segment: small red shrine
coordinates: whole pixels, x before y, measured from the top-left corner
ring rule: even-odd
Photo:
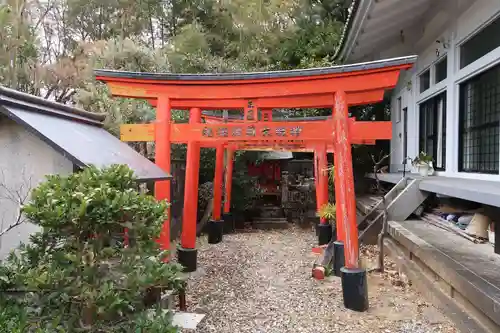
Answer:
[[[404,57],[380,61],[342,66],[284,71],[245,73],[201,74],[139,73],[108,70],[95,70],[97,79],[106,82],[113,96],[147,99],[157,110],[157,120],[151,124],[135,124],[123,126],[121,130],[123,141],[156,141],[156,164],[170,173],[171,143],[184,143],[188,145],[181,245],[177,252],[179,261],[188,272],[196,270],[196,221],[200,148],[209,147],[216,148],[216,161],[214,185],[214,206],[208,241],[214,243],[222,242],[222,211],[229,214],[234,150],[242,149],[263,150],[279,149],[314,152],[315,156],[318,206],[326,204],[328,200],[327,151],[334,151],[337,240],[342,242],[344,251],[344,265],[342,277],[345,307],[363,312],[368,306],[366,274],[358,265],[358,237],[351,151],[351,144],[372,144],[376,140],[389,140],[392,135],[391,122],[361,122],[348,117],[348,106],[374,103],[383,99],[384,92],[396,85],[400,72],[411,67],[417,57]],[[322,121],[272,121],[273,108],[332,108],[332,117]],[[240,110],[244,116],[241,120],[231,121],[220,118],[202,122],[202,110]],[[155,194],[158,199],[170,201],[170,181],[158,181],[155,186]],[[320,244],[328,243],[332,236],[332,229],[328,221],[322,220],[318,230]],[[172,122],[171,109],[186,110],[189,114],[189,124],[177,124]],[[166,220],[160,240],[165,250],[170,246],[169,224]],[[225,201],[222,209],[222,193],[225,192]],[[225,170],[225,191],[222,185]],[[224,171],[224,158],[226,154],[226,167]]]

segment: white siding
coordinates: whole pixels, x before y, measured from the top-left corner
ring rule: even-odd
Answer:
[[[482,27],[500,14],[500,0],[477,0],[463,13],[447,21],[445,26],[440,29],[436,29],[436,20],[431,20],[424,28],[425,33],[417,44],[424,40],[432,40],[418,54],[419,58],[412,71],[401,75],[398,85],[394,90],[391,99],[393,111],[393,138],[391,142],[391,171],[402,170],[403,153],[402,140],[398,137],[403,128],[403,121],[396,123],[395,118],[397,99],[401,96],[403,103],[403,107],[408,106],[408,156],[413,158],[418,154],[419,144],[419,104],[447,89],[446,158],[446,171],[438,173],[438,175],[489,180],[500,180],[500,175],[489,175],[458,172],[458,130],[459,126],[458,93],[459,83],[495,65],[500,63],[500,47],[460,70],[459,69],[459,45]],[[434,85],[434,64],[446,54],[448,58],[448,70],[447,79]],[[426,68],[431,68],[431,87],[423,93],[419,93],[418,76]],[[398,47],[383,53],[383,57],[401,55]],[[443,39],[450,44],[445,50],[441,44],[435,43],[436,39]],[[412,81],[411,90],[407,89],[408,81]],[[436,48],[440,51],[439,58],[436,54]]]
[[[12,191],[18,191],[25,196],[29,187],[34,188],[49,174],[68,174],[72,172],[74,166],[71,162],[42,141],[11,120],[0,115],[0,182]],[[8,232],[0,238],[0,260],[4,258],[8,253],[22,242],[28,241],[29,235],[38,229],[34,224],[24,223]],[[4,188],[0,187],[0,230],[4,230],[15,221],[19,206],[6,198],[8,194]]]

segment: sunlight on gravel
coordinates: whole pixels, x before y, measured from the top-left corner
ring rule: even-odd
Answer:
[[[195,332],[233,333],[314,332],[346,332],[421,333],[434,332],[457,333],[449,321],[419,295],[403,280],[399,279],[393,264],[389,263],[389,272],[383,276],[373,272],[369,277],[370,310],[365,313],[356,313],[344,309],[339,278],[331,278],[321,281],[311,279],[311,269],[315,256],[311,250],[317,240],[313,231],[293,228],[282,231],[248,232],[224,236],[223,244],[209,245],[203,237],[199,241],[199,270],[190,276],[188,290],[188,311],[208,314],[206,319]],[[376,253],[372,247],[364,250],[365,256]]]

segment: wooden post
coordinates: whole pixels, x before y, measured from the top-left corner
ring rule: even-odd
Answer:
[[[199,142],[189,140],[188,144],[186,164],[185,190],[184,199],[181,241],[181,246],[178,250],[178,256],[179,262],[183,265],[186,272],[191,272],[196,270],[197,263],[196,240],[198,190],[200,155],[200,146]],[[192,108],[190,111],[189,124],[196,124],[201,122],[201,110],[198,108]]]
[[[348,126],[348,110],[346,100],[346,96],[344,92],[336,92],[335,97],[334,126],[335,130],[335,148],[338,177],[339,178],[338,189],[339,196],[337,202],[340,209],[336,214],[337,218],[344,231],[345,261],[346,268],[354,268],[358,267],[358,257],[359,253],[358,244],[358,234],[356,218],[356,211],[352,164],[351,144],[349,139]]]
[[[212,219],[209,223],[208,228],[208,242],[211,244],[216,244],[222,241],[224,225],[221,219],[222,193],[224,166],[224,144],[219,144],[216,148],[216,155],[215,172],[213,184],[213,202]]]
[[[340,203],[339,199],[341,195],[340,190],[340,184],[342,180],[339,177],[339,172],[338,174],[339,166],[340,162],[337,154],[335,153],[333,154],[334,162],[334,184],[336,203],[336,228],[337,240],[343,242],[345,238],[345,231],[342,218],[339,218],[344,216],[343,213],[342,206]]]
[[[233,172],[233,168],[234,164],[233,160],[234,154],[234,150],[230,149],[226,149],[226,162],[225,185],[225,191],[224,212],[225,214],[230,213],[231,201],[232,180]]]
[[[328,203],[328,181],[327,160],[327,156],[326,143],[319,146],[317,151],[318,155],[318,166],[317,170],[318,178],[318,183],[317,194],[319,198],[319,208],[321,208]],[[332,227],[329,221],[326,218],[322,217],[320,219],[320,223],[317,228],[318,232],[318,242],[319,246],[327,244],[331,241],[332,237]]]
[[[171,174],[171,155],[170,134],[171,110],[170,101],[167,96],[162,96],[158,98],[157,111],[157,117],[155,129],[156,133],[155,134],[155,163],[168,174]],[[159,200],[165,200],[170,204],[171,202],[171,183],[169,179],[168,181],[159,181],[155,182],[155,197]],[[163,225],[159,240],[162,250],[170,250],[170,225],[171,215],[169,206],[167,212],[168,216]]]
[[[348,111],[346,93],[341,91],[334,94],[334,122],[336,163],[338,162],[336,167],[338,174],[339,183],[335,185],[339,186],[337,202],[341,209],[336,215],[341,224],[344,231],[344,238],[343,242],[345,266],[341,269],[341,274],[344,304],[346,308],[356,311],[366,311],[368,308],[368,296],[366,270],[359,267],[359,250],[356,211],[351,145],[349,133],[348,120]]]
[[[218,145],[216,149],[215,158],[215,172],[213,188],[214,202],[214,208],[212,212],[212,219],[215,221],[220,221],[221,217],[222,195],[222,177],[224,174],[224,145]]]
[[[314,172],[315,184],[315,188],[317,212],[319,213],[321,206],[320,188],[319,181],[319,169],[318,164],[319,166],[319,157],[317,149],[315,149],[314,152]]]
[[[272,109],[263,109],[262,111],[261,109],[262,121],[272,121]]]
[[[318,151],[318,171],[317,169],[318,175],[319,195],[320,201],[319,208],[321,208],[328,203],[328,179],[327,172],[326,147],[325,145],[321,145]],[[327,223],[327,220],[325,218],[321,218],[320,222],[323,224]]]

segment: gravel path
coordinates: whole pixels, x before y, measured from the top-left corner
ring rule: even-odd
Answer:
[[[237,234],[225,235],[223,243],[215,245],[208,245],[205,238],[199,239],[199,269],[189,278],[188,303],[190,312],[207,313],[207,318],[195,332],[233,333],[332,332],[372,333],[377,332],[425,333],[430,332],[453,333],[457,332],[446,318],[429,304],[401,279],[394,283],[394,273],[383,277],[375,273],[369,275],[370,310],[365,313],[357,313],[346,310],[343,305],[340,280],[333,277],[319,282],[311,278],[311,269],[315,256],[311,250],[317,240],[313,231],[294,228],[282,231],[248,232]]]

